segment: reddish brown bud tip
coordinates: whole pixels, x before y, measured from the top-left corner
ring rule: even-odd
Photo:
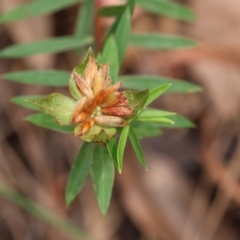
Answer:
[[[131,108],[123,107],[108,107],[110,108],[106,108],[102,109],[102,112],[107,115],[117,116],[122,117],[126,117],[131,115],[132,111],[132,109]]]
[[[75,72],[73,73],[73,77],[75,81],[77,87],[79,91],[83,96],[88,96],[86,97],[92,98],[93,96],[93,92],[89,84]]]

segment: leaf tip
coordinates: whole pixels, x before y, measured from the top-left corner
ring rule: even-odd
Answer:
[[[108,210],[109,209],[101,209],[100,207],[100,211],[103,218],[106,218]]]
[[[24,118],[22,119],[28,122],[30,122],[29,117],[31,116],[28,116]]]
[[[66,207],[68,208],[70,205],[72,201],[68,200],[66,200]]]
[[[193,128],[197,128],[196,124],[192,123],[190,127]]]
[[[65,204],[66,204],[66,207],[69,207],[72,202],[74,200],[74,197],[68,194],[67,194],[67,192],[66,192],[66,196],[65,196]],[[67,191],[67,190],[66,190]]]
[[[201,92],[203,90],[201,86],[196,86],[198,85],[194,86],[191,90],[190,88],[189,93]]]

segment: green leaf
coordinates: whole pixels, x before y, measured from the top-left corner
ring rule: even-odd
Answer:
[[[86,179],[90,172],[92,162],[93,152],[95,146],[96,145],[92,143],[88,143],[84,142],[81,148],[73,165],[68,179],[65,196],[67,205],[69,206],[72,201],[74,200],[81,190]]]
[[[144,168],[147,169],[143,153],[141,147],[139,140],[136,134],[135,133],[134,128],[133,130],[130,126],[129,135],[129,137],[134,150],[139,161]]]
[[[189,47],[193,47],[198,45],[198,43],[190,39],[180,36],[169,35],[165,34],[151,33],[145,33],[143,34],[131,34],[129,40],[129,44],[135,46],[142,47],[142,48],[166,50],[173,49],[184,48]]]
[[[174,113],[160,110],[148,109],[144,109],[137,115],[136,120],[139,121],[150,122],[157,123],[174,124],[174,121],[170,120],[171,119],[165,118],[174,115],[176,114]]]
[[[91,48],[90,47],[85,58],[78,66],[74,68],[73,72],[77,72],[80,76],[83,76],[84,71],[86,67],[90,57],[94,58],[94,54]],[[71,93],[72,96],[77,100],[78,100],[82,97],[78,89],[77,90],[76,84],[74,79],[71,74],[69,82],[69,89]]]
[[[121,63],[124,57],[125,53],[129,40],[129,36],[131,24],[131,16],[130,12],[129,7],[126,7],[122,14],[118,16],[116,20],[112,26],[107,36],[107,38],[111,35],[113,34],[115,37],[118,48],[119,65]]]
[[[161,134],[161,130],[160,133],[156,131],[158,130],[156,129],[163,128],[171,128],[175,129],[188,128],[194,128],[195,126],[195,124],[188,119],[180,115],[171,115],[173,116],[168,116],[168,118],[160,118],[160,120],[158,123],[148,122],[132,121],[131,123],[131,127],[137,130],[134,132],[137,133],[139,138],[142,136],[142,138],[147,137],[151,137],[156,136]],[[154,134],[154,130],[155,132],[157,134]],[[169,121],[170,119],[170,123]],[[174,125],[173,123],[174,121]]]
[[[125,119],[129,121],[135,118],[143,108],[145,105],[149,95],[149,91],[150,90],[146,89],[142,91],[129,91],[131,90],[125,91],[123,92],[126,97],[128,100],[129,104],[133,110],[132,114],[128,117]]]
[[[145,138],[148,137],[153,137],[158,136],[162,134],[162,132],[158,123],[141,122],[139,121],[132,121],[130,125],[131,125],[131,129],[132,127],[135,131],[135,133],[139,139]]]
[[[82,38],[84,36],[91,36],[93,35],[94,17],[94,0],[86,0],[81,6],[79,9],[78,15],[75,28],[74,36],[78,38]]]
[[[98,15],[100,15],[106,17],[115,17],[121,14],[124,10],[126,6],[124,5],[117,5],[115,6],[110,6],[104,7],[100,9],[99,8]]]
[[[117,168],[119,172],[120,173],[121,173],[123,164],[123,158],[126,144],[129,130],[130,126],[131,125],[126,125],[128,126],[125,126],[122,130],[119,140],[117,150]]]
[[[170,128],[194,128],[195,126],[195,124],[188,119],[180,115],[177,115],[173,116],[169,116],[168,118],[174,122],[174,125],[163,124],[159,124],[163,127]]]
[[[190,93],[197,92],[201,91],[201,87],[192,83],[186,82],[186,81],[163,77],[153,76],[131,75],[127,75],[129,76],[120,76],[121,81],[122,80],[124,88],[128,88],[132,89],[141,90],[148,88],[152,89],[158,87],[163,84],[169,84],[173,83],[171,87],[167,89],[166,93]]]
[[[153,102],[153,101],[165,92],[172,84],[164,84],[166,85],[162,85],[151,90],[149,94],[149,96],[145,105],[146,106]]]
[[[75,225],[70,220],[66,219],[64,219],[58,215],[55,214],[51,211],[41,206],[30,199],[17,192],[17,191],[13,189],[6,184],[2,182],[0,182],[0,195],[11,202],[15,205],[23,209],[32,215],[46,223],[49,226],[51,226],[64,233],[72,239],[78,240],[80,239],[89,240],[93,240],[90,236]]]
[[[74,100],[64,95],[58,93],[54,93],[45,97],[28,100],[27,102],[39,108],[43,113],[47,114],[51,114],[56,122],[60,125],[71,125],[72,123],[72,116],[74,111],[77,104],[78,103]]]
[[[176,115],[176,113],[166,111],[151,109],[143,109],[137,116],[136,120],[140,121],[144,121],[144,119],[149,118],[161,118],[168,117],[174,115]]]
[[[48,86],[67,86],[69,80],[70,72],[63,71],[49,70],[46,70],[42,71],[22,71],[10,72],[3,75],[2,78],[12,81],[25,84],[43,85]]]
[[[91,171],[91,175],[95,192],[101,212],[105,217],[106,214],[109,206],[112,193],[113,184],[114,180],[114,167],[113,162],[110,156],[106,147],[99,145],[97,145],[93,153],[93,161]]]
[[[15,104],[28,109],[32,110],[39,111],[39,108],[36,107],[31,104],[30,104],[25,100],[30,100],[42,97],[45,97],[42,95],[20,95],[22,96],[12,97],[10,101]]]
[[[134,10],[136,4],[136,0],[128,0],[128,2],[127,3],[130,9],[131,13],[132,14]]]
[[[25,44],[20,44],[12,46],[7,47],[1,50],[0,53],[0,57],[5,58],[20,58],[38,54],[47,53],[56,53],[78,48],[86,46],[92,43],[93,39],[92,38],[87,36],[88,37],[82,37],[81,39],[72,37],[61,37],[51,38],[44,40],[29,43]]]
[[[55,131],[66,133],[70,133],[73,132],[73,126],[61,126],[56,123],[53,119],[52,116],[40,113],[36,114],[34,114],[27,117],[26,120],[31,123],[40,127],[41,127]]]
[[[170,124],[172,124],[170,125],[174,124],[174,121],[173,121],[168,118],[157,118],[151,117],[153,118],[148,117],[150,118],[140,118],[135,120],[140,121],[142,121],[154,123]]]
[[[110,155],[111,156],[114,163],[117,169],[118,164],[117,163],[117,147],[116,138],[112,137],[114,138],[112,138],[108,141],[107,141],[106,145],[107,143],[107,148]]]
[[[23,4],[22,4],[7,12],[0,15],[0,23],[5,23],[25,19],[42,15],[46,14],[50,14],[76,4],[80,2],[82,2],[82,0],[59,0],[55,1],[43,0],[36,0],[29,3]]]
[[[116,83],[118,78],[119,67],[118,54],[118,50],[116,41],[113,35],[110,35],[106,40],[102,53],[98,55],[97,60],[98,58],[99,63],[103,63],[101,64],[108,62],[110,65],[110,74],[112,81],[112,83]]]
[[[191,10],[185,6],[181,4],[168,0],[147,0],[149,1],[143,0],[136,0],[136,3],[142,8],[150,12],[164,16],[172,18],[179,20],[189,21],[193,21],[197,19],[197,17],[195,13]]]

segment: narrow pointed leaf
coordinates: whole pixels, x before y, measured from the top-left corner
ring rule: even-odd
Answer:
[[[97,145],[94,150],[93,155],[93,159],[91,171],[91,175],[95,192],[97,199],[102,215],[106,215],[109,206],[112,193],[113,184],[114,180],[114,165],[106,147],[99,145]]]
[[[197,17],[195,13],[191,10],[185,6],[181,4],[168,0],[136,0],[136,3],[142,8],[150,12],[164,16],[169,17],[180,20],[189,21],[193,21],[197,19]]]
[[[169,116],[175,115],[175,113],[159,110],[149,109],[145,109],[141,111],[136,118],[137,121],[142,121],[146,122],[159,123],[170,124],[174,124],[174,121],[173,121],[165,117],[171,117]]]
[[[111,156],[114,163],[116,167],[117,168],[118,168],[117,159],[117,145],[116,138],[112,138],[108,141],[107,142],[107,147],[108,151]]]
[[[136,0],[128,0],[128,2],[127,3],[130,9],[131,13],[132,14],[134,10],[136,4]]]
[[[126,126],[125,126],[122,130],[119,140],[117,150],[117,163],[118,167],[117,167],[119,172],[121,173],[123,164],[123,158],[126,144],[128,136],[128,134],[130,126],[128,125]]]
[[[201,87],[192,83],[181,80],[170,78],[154,76],[130,75],[128,76],[121,76],[120,79],[122,80],[124,88],[128,88],[132,89],[141,90],[148,88],[152,89],[164,84],[172,84],[172,86],[171,87],[167,89],[166,93],[192,93],[201,91]]]
[[[135,46],[143,48],[159,50],[163,50],[176,49],[181,48],[194,47],[198,45],[198,43],[192,40],[185,37],[164,34],[152,33],[145,33],[143,34],[131,34],[129,40],[129,44]]]
[[[55,12],[71,6],[80,2],[82,2],[82,0],[59,0],[55,1],[43,0],[36,0],[29,3],[23,4],[22,4],[7,12],[0,15],[0,23],[4,23],[16,21],[38,16],[40,15],[53,13]]]
[[[73,132],[73,126],[61,126],[56,123],[53,119],[52,116],[40,113],[36,114],[34,114],[29,116],[26,118],[24,119],[31,123],[40,127],[41,127],[55,131],[66,133],[70,133]]]
[[[34,99],[38,98],[42,98],[45,96],[41,95],[20,95],[22,96],[13,97],[10,101],[15,104],[28,109],[32,110],[39,111],[39,108],[25,101]]]
[[[116,83],[118,78],[119,66],[118,53],[118,49],[116,41],[114,36],[112,35],[110,35],[107,39],[104,45],[104,47],[102,53],[98,55],[97,60],[98,58],[99,63],[103,64],[104,63],[108,62],[110,66],[110,74],[112,81],[112,83]]]
[[[51,114],[56,122],[60,125],[66,126],[67,125],[71,125],[72,123],[72,116],[76,106],[77,102],[74,100],[64,95],[58,93],[54,93],[49,95],[42,98],[30,99],[27,102],[39,108],[43,113],[47,114]]]
[[[49,226],[51,226],[64,233],[72,239],[79,240],[79,239],[90,240],[94,240],[88,234],[83,231],[77,226],[72,223],[72,221],[63,218],[49,210],[38,204],[32,200],[21,194],[3,182],[0,182],[0,194],[1,196],[27,212],[33,216],[39,219],[45,223]]]
[[[129,40],[129,36],[131,24],[131,14],[129,8],[130,7],[126,7],[124,11],[119,15],[114,23],[111,28],[107,36],[108,38],[112,33],[115,37],[118,48],[119,65],[121,63],[124,57],[125,53]]]
[[[172,84],[164,84],[166,85],[162,85],[151,90],[149,94],[149,96],[145,105],[146,106],[153,102],[156,99],[166,91]]]
[[[69,204],[74,200],[81,190],[86,179],[90,172],[90,167],[91,169],[93,151],[95,146],[96,145],[92,143],[88,143],[84,142],[80,150],[72,167],[68,180],[65,196],[67,205],[71,205]]]
[[[129,133],[129,137],[134,150],[139,161],[144,168],[147,169],[146,164],[143,153],[141,147],[139,140],[133,128],[130,128]]]
[[[29,43],[25,44],[20,44],[12,46],[7,47],[1,50],[0,53],[0,57],[5,58],[20,58],[38,54],[47,53],[54,53],[63,52],[68,50],[75,49],[82,47],[87,46],[93,42],[93,38],[86,36],[79,39],[80,38],[68,37],[61,37],[51,38],[44,40]]]
[[[135,132],[135,133],[139,139],[145,138],[148,137],[153,137],[158,136],[162,134],[162,130],[161,132],[159,124],[155,123],[145,122],[136,121],[132,121],[130,125],[131,125],[131,128],[133,128]]]
[[[154,118],[148,117],[150,118],[140,118],[135,120],[140,121],[141,121],[153,123],[169,124],[172,125],[174,124],[174,121],[170,120],[172,119],[166,118]]]
[[[154,127],[155,129],[160,128],[171,128],[175,129],[188,128],[192,128],[196,127],[194,123],[188,119],[180,115],[171,115],[173,116],[168,116],[168,118],[160,118],[160,121],[158,122],[153,122],[155,118],[151,119],[150,118],[150,122],[146,121],[147,122],[137,121],[133,121],[131,122],[131,126],[135,129],[137,129],[136,133],[137,133],[143,137],[155,136],[159,135],[156,131],[156,135],[154,135]],[[171,123],[175,122],[174,123],[174,124]]]
[[[76,25],[74,35],[76,37],[81,38],[84,36],[92,36],[93,32],[94,20],[94,0],[85,0],[79,9],[78,16],[76,21]]]
[[[121,14],[124,10],[126,6],[124,5],[118,5],[114,6],[110,6],[104,7],[100,9],[99,8],[98,14],[105,17],[115,17]]]
[[[168,118],[174,122],[174,125],[163,124],[159,124],[163,127],[170,128],[194,128],[195,126],[195,124],[193,122],[186,118],[180,115],[176,115],[174,116],[169,116]]]
[[[33,71],[29,70],[31,71],[22,71],[10,72],[3,75],[2,74],[2,78],[8,80],[24,84],[44,85],[47,86],[66,86],[68,85],[69,77],[71,73],[66,71],[49,70],[37,71]]]
[[[129,102],[129,104],[133,110],[132,114],[127,118],[125,119],[129,121],[135,118],[143,108],[145,105],[149,95],[149,91],[150,90],[146,89],[142,91],[124,91],[124,95],[125,95]]]
[[[142,119],[149,118],[162,118],[172,116],[177,114],[175,113],[161,110],[149,109],[145,109],[141,111],[138,115],[136,119],[140,121],[141,120],[145,121]]]

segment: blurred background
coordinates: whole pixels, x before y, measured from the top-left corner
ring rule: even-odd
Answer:
[[[22,120],[31,112],[11,103],[9,99],[14,96],[28,94],[46,94],[54,92],[68,93],[68,89],[25,85],[1,80],[0,95],[0,180],[23,194],[70,224],[74,224],[97,240],[240,240],[240,149],[239,145],[240,117],[240,0],[178,0],[197,12],[198,21],[188,23],[157,16],[136,8],[133,16],[132,32],[161,32],[186,36],[201,42],[200,47],[170,51],[153,51],[129,47],[121,70],[121,74],[150,74],[184,79],[202,86],[202,92],[186,94],[164,94],[153,106],[178,113],[192,120],[196,125],[196,129],[164,130],[162,136],[142,140],[142,144],[149,171],[144,171],[137,161],[131,147],[127,147],[122,175],[116,173],[115,185],[109,212],[105,218],[101,217],[90,181],[86,183],[81,193],[70,207],[65,207],[64,194],[67,178],[77,152],[82,142],[73,136],[46,130],[30,124]],[[38,218],[6,199],[6,195],[0,194],[0,240],[73,240],[68,234],[62,232],[62,224],[50,219]],[[75,6],[51,15],[0,26],[0,49],[13,44],[30,42],[54,36],[71,35],[78,12]],[[54,69],[71,70],[79,61],[73,52],[51,55],[38,55],[23,59],[0,59],[0,74],[12,71],[32,69]],[[8,11],[26,0],[0,0],[0,13]],[[102,5],[120,4],[118,0],[101,0]],[[102,25],[106,30],[111,23],[112,19],[102,19]],[[88,240],[87,236],[78,238]]]

